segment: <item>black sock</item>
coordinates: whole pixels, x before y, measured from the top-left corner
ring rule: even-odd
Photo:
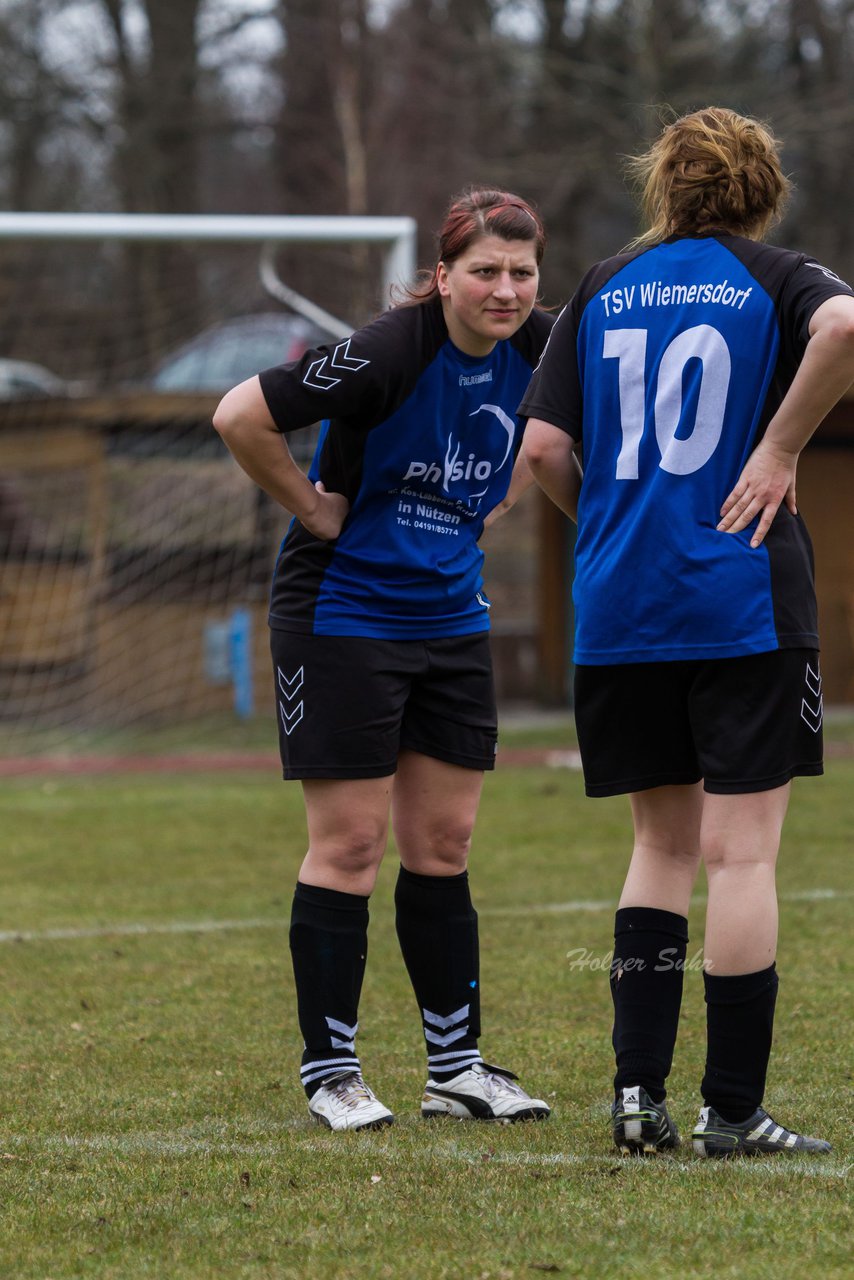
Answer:
[[[401,866],[395,892],[397,931],[401,949],[417,999],[427,1047],[429,1076],[436,1081],[447,1080],[481,1059],[476,1045],[480,1030],[478,918],[471,901],[467,872],[445,877],[418,875]]]
[[[733,1123],[743,1123],[762,1103],[773,1034],[773,1024],[778,982],[775,964],[764,970],[744,975],[718,976],[704,973],[705,995],[707,1010],[707,1054],[705,1072],[701,1088],[704,1100],[724,1119]]]
[[[354,1043],[358,1025],[358,1007],[367,953],[368,897],[298,883],[294,895],[290,931],[290,943],[297,994],[299,1024],[305,1043],[300,1078],[310,1098],[325,1079],[344,1070],[361,1070]]]
[[[655,1102],[662,1103],[666,1095],[665,1082],[671,1068],[681,1002],[685,961],[688,939],[687,918],[669,911],[643,907],[618,908],[615,919],[615,943],[610,982],[614,1008],[613,1044],[617,1066],[614,1085],[616,1095],[625,1086],[641,1085]]]

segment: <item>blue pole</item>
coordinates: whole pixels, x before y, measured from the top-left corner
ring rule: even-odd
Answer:
[[[230,639],[231,674],[234,686],[234,707],[239,718],[251,718],[254,709],[251,639],[252,635],[252,623],[251,614],[248,609],[235,609],[231,616]]]

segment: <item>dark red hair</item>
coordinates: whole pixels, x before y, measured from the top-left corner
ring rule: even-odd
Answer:
[[[508,241],[522,240],[534,242],[537,265],[541,263],[545,247],[545,232],[542,221],[533,206],[517,195],[500,189],[471,186],[453,198],[437,236],[437,261],[449,265],[464,253],[478,239],[485,236],[497,236]],[[413,302],[428,301],[439,294],[435,267],[420,272],[415,284],[402,290],[405,300]]]

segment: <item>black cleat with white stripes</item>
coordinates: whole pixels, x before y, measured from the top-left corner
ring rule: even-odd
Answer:
[[[623,1155],[640,1155],[655,1154],[677,1148],[681,1141],[676,1125],[670,1117],[664,1102],[655,1103],[640,1085],[622,1088],[611,1110],[614,1143]]]
[[[792,1132],[776,1122],[761,1106],[746,1121],[737,1124],[726,1121],[710,1106],[703,1106],[692,1135],[694,1151],[698,1156],[723,1158],[736,1155],[788,1153],[799,1154],[826,1154],[832,1150],[831,1144],[824,1140]]]

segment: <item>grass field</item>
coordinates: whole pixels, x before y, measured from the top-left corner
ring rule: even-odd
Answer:
[[[781,1119],[833,1140],[833,1156],[706,1164],[686,1155],[646,1162],[619,1160],[610,1145],[607,1110],[611,1066],[607,969],[613,906],[628,852],[627,803],[584,800],[579,775],[564,770],[500,768],[487,783],[471,866],[481,921],[485,1056],[520,1071],[523,1082],[555,1106],[547,1124],[506,1128],[417,1119],[424,1067],[417,1012],[396,946],[391,900],[396,862],[391,849],[372,903],[371,950],[362,1006],[359,1048],[369,1080],[398,1117],[382,1134],[333,1134],[310,1127],[297,1079],[298,1055],[287,940],[289,902],[304,843],[299,789],[265,773],[23,778],[0,781],[0,965],[3,999],[0,1045],[0,1276],[19,1280],[351,1277],[513,1279],[549,1272],[578,1278],[848,1276],[852,969],[848,945],[854,759],[838,759],[823,780],[797,783],[781,859],[781,990],[767,1104]],[[703,1054],[702,978],[690,970],[670,1098],[683,1130],[695,1120]],[[699,885],[688,957],[702,944],[702,889]]]

